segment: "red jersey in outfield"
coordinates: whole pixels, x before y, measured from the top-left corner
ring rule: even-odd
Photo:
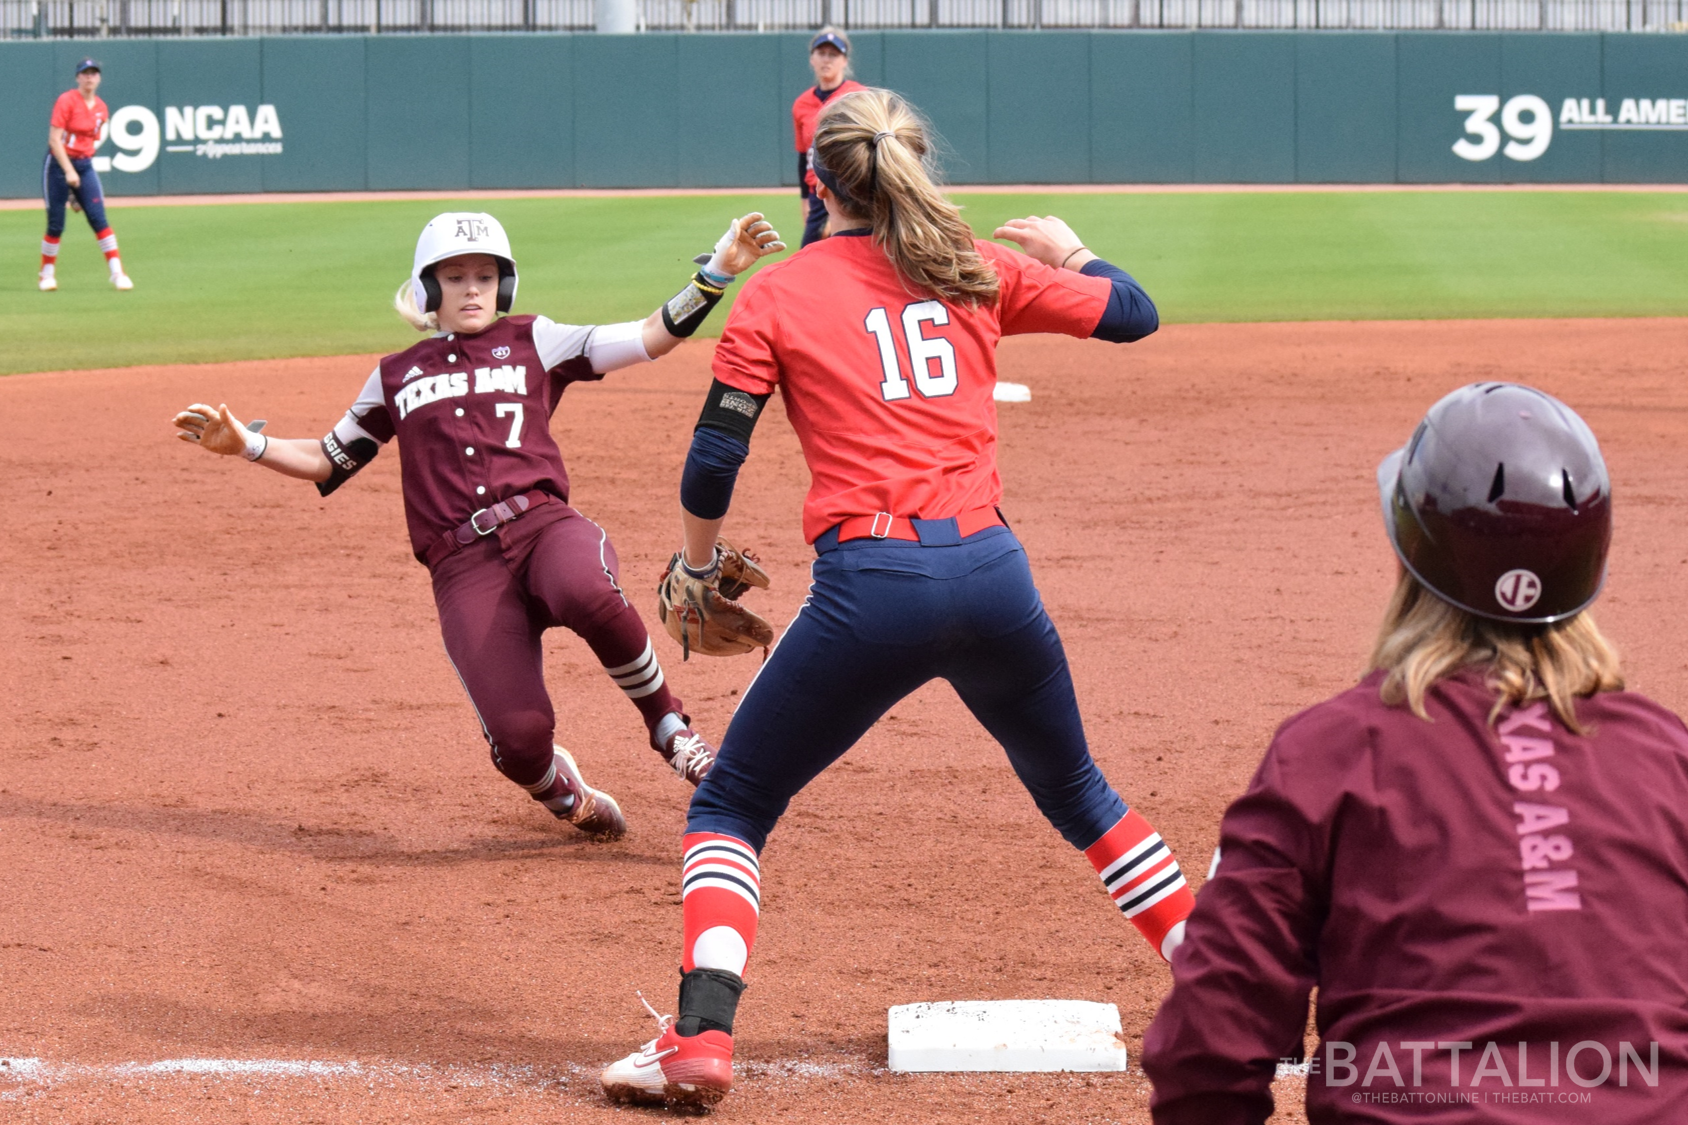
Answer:
[[[804,535],[810,543],[843,518],[887,512],[896,517],[939,519],[1000,502],[1001,487],[996,465],[995,346],[1001,336],[1047,331],[1088,338],[1108,305],[1111,281],[1046,266],[1015,250],[983,240],[975,245],[997,267],[1001,297],[995,306],[948,305],[910,291],[872,237],[844,234],[812,245],[751,277],[729,316],[714,358],[714,375],[723,383],[754,395],[780,391],[813,477],[803,512]]]
[[[823,92],[817,87],[810,87],[795,99],[792,108],[795,144],[795,150],[800,154],[806,154],[812,144],[818,116],[828,102],[850,92],[866,89],[862,84],[851,80],[847,80],[832,90]],[[808,188],[812,192],[816,184],[813,171],[805,169],[805,177]]]
[[[61,94],[55,102],[50,121],[52,127],[65,130],[68,134],[65,143],[67,154],[73,159],[86,159],[92,157],[100,142],[101,131],[109,123],[109,112],[105,102],[96,96],[92,109],[86,104],[79,90],[71,89]]]

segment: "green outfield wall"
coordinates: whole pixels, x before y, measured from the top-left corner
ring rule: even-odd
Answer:
[[[946,171],[954,183],[1688,182],[1688,36],[1506,33],[881,31],[855,35],[857,78],[902,91],[932,117],[946,141]],[[109,194],[395,189],[754,186],[796,182],[788,106],[809,80],[802,34],[527,35],[0,42],[0,197],[38,195],[49,108],[84,54],[102,59],[113,134],[98,153]]]

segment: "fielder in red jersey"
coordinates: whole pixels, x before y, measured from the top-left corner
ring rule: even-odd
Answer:
[[[108,106],[95,94],[90,103],[86,91],[80,89],[65,90],[56,100],[50,118],[50,127],[61,131],[63,148],[71,159],[89,159],[93,157],[110,119]],[[98,89],[98,84],[87,80],[101,73],[95,68],[79,75],[82,84]]]
[[[542,672],[541,634],[563,626],[584,638],[610,678],[642,713],[651,745],[684,780],[696,785],[712,766],[713,750],[693,729],[664,675],[641,619],[620,586],[617,556],[604,529],[570,506],[567,474],[548,422],[568,385],[665,354],[699,326],[737,273],[784,245],[758,213],[735,220],[687,287],[643,322],[573,327],[535,316],[507,316],[517,293],[517,268],[507,237],[492,215],[449,212],[429,222],[418,242],[411,273],[395,301],[402,316],[430,338],[381,361],[350,410],[322,439],[273,439],[236,421],[226,406],[195,404],[174,418],[181,438],[223,455],[240,454],[286,476],[313,481],[326,497],[398,438],[405,508],[413,551],[429,567],[447,654],[473,704],[497,769],[558,817],[595,836],[618,837],[627,827],[615,799],[586,784],[571,753],[552,743],[556,718]]]
[[[1306,1063],[1306,1117],[1315,1125],[1535,1125],[1546,1122],[1651,1125],[1688,1120],[1688,729],[1675,714],[1624,687],[1618,659],[1587,613],[1604,580],[1613,512],[1607,470],[1592,432],[1565,404],[1525,386],[1490,383],[1461,388],[1434,406],[1405,447],[1385,459],[1377,474],[1384,521],[1402,567],[1365,680],[1281,726],[1247,791],[1225,813],[1216,862],[1173,961],[1174,986],[1144,1037],[1143,1068],[1155,1086],[1150,1112],[1156,1125],[1260,1125],[1273,1114],[1272,1080],[1280,1061]],[[1309,996],[1317,989],[1317,1048],[1303,1056]]]
[[[742,697],[714,767],[691,801],[682,859],[683,937],[678,1017],[661,1019],[660,1036],[601,1073],[611,1099],[707,1106],[732,1087],[733,1023],[760,912],[760,852],[792,797],[854,744],[893,705],[932,679],[945,679],[994,738],[1052,826],[1091,862],[1113,903],[1163,958],[1177,948],[1193,898],[1171,849],[1139,811],[1128,808],[1091,758],[1063,648],[1032,581],[1026,555],[999,512],[1001,486],[996,465],[995,346],[1002,335],[1046,331],[1123,343],[1141,339],[1159,325],[1153,304],[1130,276],[1093,255],[1058,218],[1015,220],[995,233],[1021,243],[1026,254],[977,239],[929,177],[925,123],[899,97],[868,89],[835,99],[821,115],[810,160],[834,235],[753,278],[727,322],[681,486],[684,547],[677,563],[696,582],[719,581],[714,545],[757,418],[773,392],[780,393],[813,477],[802,523],[817,553],[809,596]]]
[[[99,61],[87,57],[77,64],[75,89],[63,92],[54,103],[48,133],[48,151],[43,166],[43,195],[47,211],[46,232],[42,241],[38,288],[46,293],[58,289],[56,269],[68,204],[73,203],[83,211],[107,261],[110,281],[117,290],[132,290],[133,283],[123,270],[116,237],[105,216],[103,190],[92,160],[110,122],[109,110],[97,93],[103,77]]]
[[[800,197],[805,201],[805,223],[800,245],[805,246],[824,237],[826,218],[825,206],[814,193],[816,180],[808,164],[808,153],[813,141],[818,116],[831,98],[866,88],[850,78],[850,42],[847,32],[828,25],[822,28],[811,40],[809,59],[815,78],[815,85],[797,96],[792,107],[793,131],[797,156]]]
[[[939,519],[1000,503],[1002,491],[996,460],[996,343],[1004,335],[1048,332],[1088,338],[1101,320],[1114,290],[1109,278],[1049,267],[1012,248],[977,239],[973,247],[995,269],[1000,293],[994,305],[949,303],[907,292],[889,258],[864,227],[846,231],[752,277],[736,305],[715,355],[715,376],[724,386],[762,397],[780,389],[788,417],[802,444],[812,479],[802,518],[808,543],[850,516],[887,512]]]

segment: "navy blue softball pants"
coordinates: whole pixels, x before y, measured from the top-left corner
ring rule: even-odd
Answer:
[[[80,187],[71,188],[59,163],[49,151],[43,170],[43,194],[47,212],[47,235],[55,238],[62,234],[66,224],[66,207],[71,195],[75,195],[92,229],[99,235],[106,229],[107,223],[103,202],[103,190],[91,159],[74,157],[71,162],[81,181]]]
[[[760,849],[794,795],[846,751],[893,705],[935,677],[947,679],[988,732],[1002,744],[1015,771],[1044,815],[1070,844],[1083,850],[1103,836],[1128,810],[1089,754],[1064,649],[1035,589],[1025,551],[1006,527],[992,527],[960,540],[953,520],[913,521],[926,542],[860,539],[837,545],[834,530],[818,539],[810,594],[745,694],[725,734],[717,761],[690,803],[687,832],[723,832]]]

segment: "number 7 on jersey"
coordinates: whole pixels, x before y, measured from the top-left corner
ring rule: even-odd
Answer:
[[[951,342],[941,336],[929,338],[924,335],[922,323],[944,326],[949,323],[948,309],[939,301],[929,300],[908,304],[901,313],[902,327],[912,366],[915,387],[924,399],[953,395],[958,385],[955,351]],[[889,315],[885,307],[875,307],[864,317],[865,330],[875,337],[884,376],[880,389],[885,401],[890,402],[910,398],[909,382],[903,377]],[[936,360],[939,374],[933,375],[932,365]]]
[[[514,403],[498,403],[495,407],[495,417],[502,418],[513,414],[513,419],[509,435],[506,442],[507,448],[521,448],[520,432],[522,427],[524,414],[524,407],[522,403]]]

